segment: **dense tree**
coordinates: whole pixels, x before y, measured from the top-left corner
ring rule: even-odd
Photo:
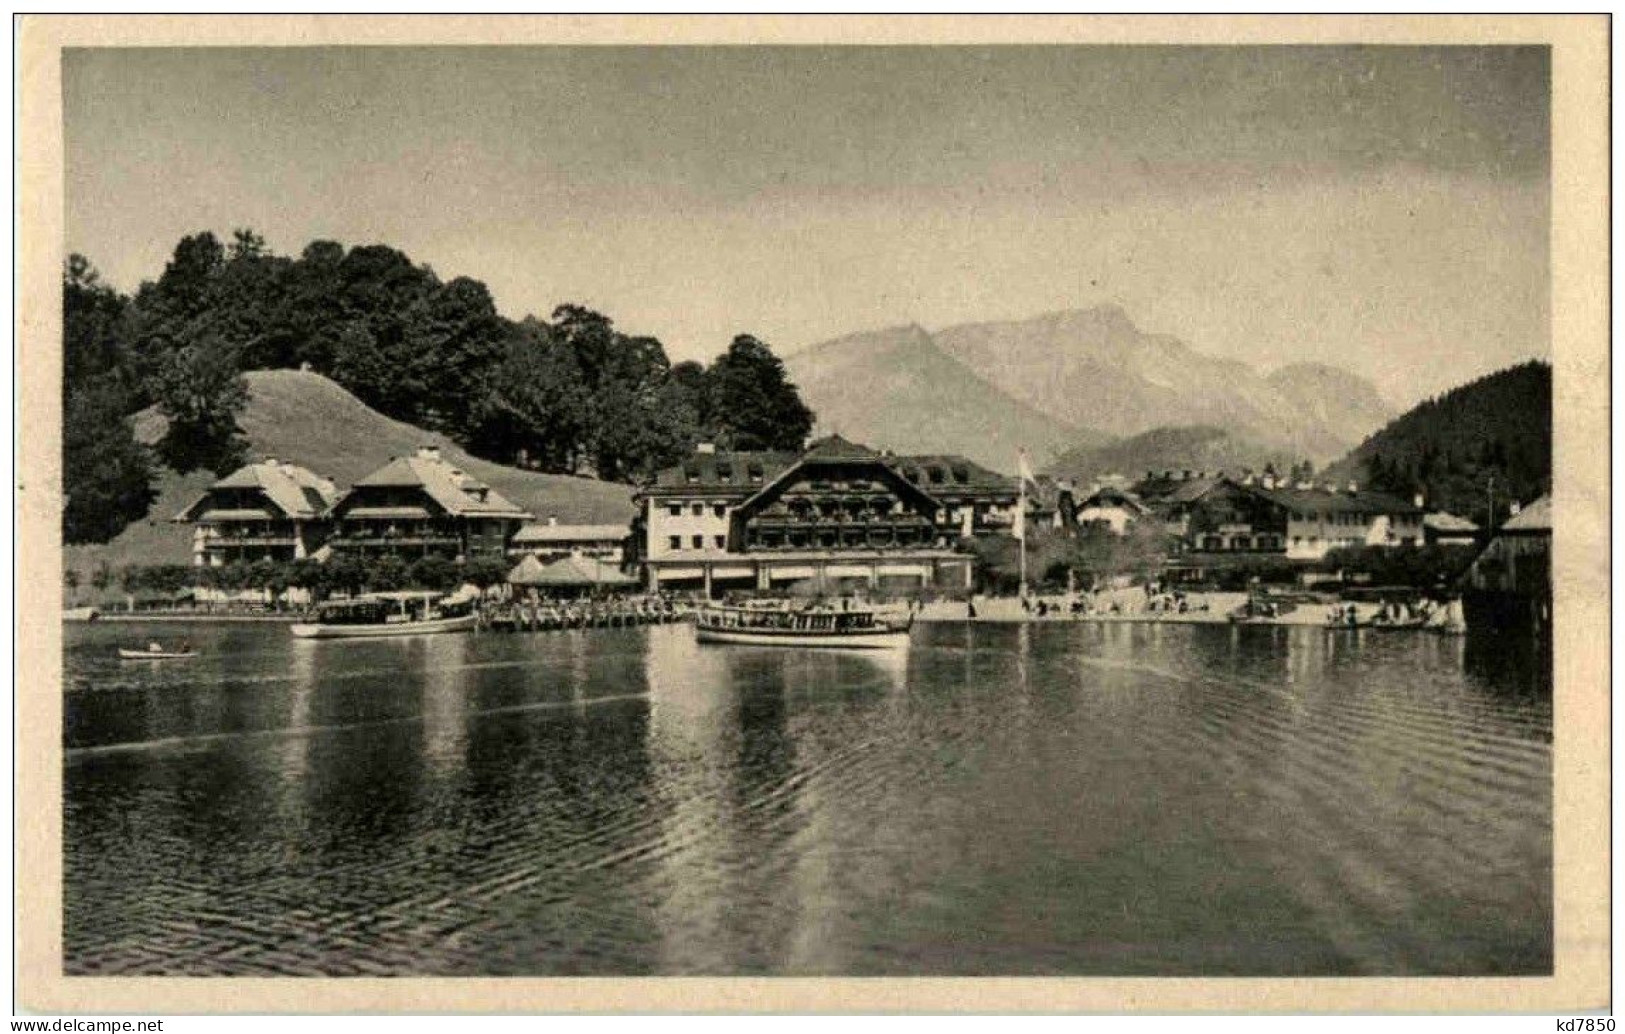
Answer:
[[[95,383],[132,395],[135,387],[126,341],[127,329],[125,325],[128,300],[102,281],[92,264],[81,255],[73,254],[65,263],[63,279],[63,394],[65,399],[75,390],[86,388]]]
[[[365,581],[368,591],[393,591],[403,589],[408,584],[408,568],[406,563],[399,555],[387,554],[370,562],[367,566]]]
[[[445,591],[455,587],[459,580],[460,572],[455,562],[437,554],[430,554],[415,561],[411,564],[407,573],[407,582],[413,586],[424,589]]]
[[[153,486],[153,464],[148,449],[136,440],[130,418],[123,411],[124,393],[112,385],[94,384],[73,392],[64,415],[63,436],[64,541],[71,544],[107,542],[128,524],[145,516],[157,494]]]
[[[247,401],[247,390],[232,349],[213,339],[199,345],[182,347],[166,356],[156,371],[150,386],[160,412],[168,419],[167,432],[156,448],[168,466],[182,473],[203,467],[223,476],[243,463],[247,444],[235,418]]]
[[[786,376],[783,362],[762,342],[749,334],[734,337],[727,351],[716,359],[709,371],[705,410],[701,415],[711,433],[724,438],[734,448],[778,449],[793,450],[801,448],[813,426],[814,417]]]
[[[1354,479],[1403,497],[1422,493],[1429,508],[1447,510],[1486,525],[1505,520],[1511,500],[1526,502],[1550,490],[1552,403],[1551,366],[1531,361],[1484,377],[1418,405],[1370,438],[1328,472],[1335,480]]]

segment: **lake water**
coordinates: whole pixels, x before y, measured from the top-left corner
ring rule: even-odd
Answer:
[[[1551,696],[1542,679],[1489,644],[1422,635],[1220,626],[935,624],[916,628],[913,649],[896,655],[695,645],[689,626],[521,635],[447,635],[387,641],[294,641],[281,625],[69,625],[65,698],[65,970],[77,974],[443,974],[1214,975],[1550,973],[1552,964]],[[186,635],[205,652],[191,662],[119,662],[115,647]]]

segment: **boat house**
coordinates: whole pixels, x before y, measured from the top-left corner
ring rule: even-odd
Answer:
[[[331,548],[370,557],[392,554],[408,559],[437,554],[457,561],[483,557],[506,559],[510,539],[531,515],[478,480],[444,460],[436,447],[423,447],[413,456],[395,459],[360,480],[333,505],[334,532],[330,542]]]
[[[1018,494],[1014,481],[956,456],[890,456],[832,435],[811,444],[805,452],[719,451],[705,444],[681,464],[661,471],[638,494],[644,558],[650,589],[703,589],[709,596],[740,589],[773,592],[801,582],[825,593],[852,590],[918,591],[923,588],[962,590],[970,586],[972,557],[956,548],[962,538],[1005,530],[1013,523]]]
[[[269,458],[242,467],[212,484],[201,496],[175,516],[174,521],[193,525],[192,563],[196,566],[218,567],[236,561],[252,562],[264,559],[288,561],[307,557],[322,547],[329,531],[329,510],[340,494],[332,482],[300,466]]]

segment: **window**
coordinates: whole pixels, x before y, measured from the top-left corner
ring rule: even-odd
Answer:
[[[944,472],[941,467],[932,466],[927,469],[928,479],[931,484],[941,484],[944,480]]]
[[[719,463],[716,468],[718,479],[723,482],[731,482],[732,478],[732,470],[731,465]]]
[[[681,550],[681,537],[673,534],[668,540],[669,548],[674,551]]]
[[[725,504],[713,504],[712,508],[714,516],[720,518],[725,517],[726,513],[726,508]]]
[[[726,536],[722,535],[714,535],[714,544],[717,549],[725,549],[726,545]]]
[[[702,549],[704,542],[704,536],[696,534],[692,536],[692,545],[694,549]]]
[[[684,469],[687,482],[691,484],[697,483],[700,478],[699,468],[695,465],[685,465]]]
[[[672,504],[668,506],[668,511],[670,516],[675,517],[681,516],[682,512],[682,508],[681,504]]]
[[[763,468],[761,464],[752,462],[747,465],[747,471],[750,481],[754,483],[760,483],[763,479]]]
[[[691,508],[693,516],[702,516],[704,511],[703,503],[694,503]]]

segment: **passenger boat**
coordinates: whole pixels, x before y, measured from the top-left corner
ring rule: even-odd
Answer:
[[[912,617],[888,615],[873,607],[851,606],[840,608],[826,605],[791,609],[783,606],[703,606],[695,613],[696,638],[702,643],[859,649],[902,649],[908,646]]]
[[[448,596],[433,592],[390,592],[372,594],[345,601],[330,601],[319,606],[314,621],[291,624],[291,633],[298,638],[385,637],[409,636],[468,631],[476,626],[477,616],[474,612],[474,597],[463,594]]]

